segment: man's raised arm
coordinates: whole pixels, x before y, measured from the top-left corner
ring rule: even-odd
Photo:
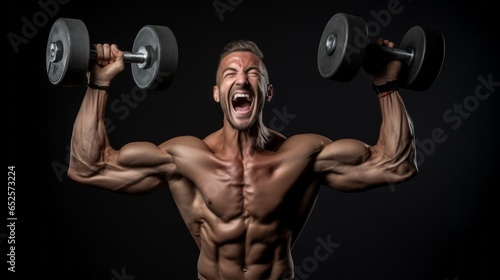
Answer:
[[[378,186],[391,185],[403,182],[414,176],[418,170],[416,163],[416,153],[413,124],[407,112],[402,99],[397,89],[389,89],[379,94],[379,103],[381,108],[382,120],[378,141],[375,145],[370,146],[360,141],[352,139],[337,140],[326,145],[322,151],[318,154],[315,166],[316,171],[324,175],[324,182],[335,189],[343,191],[359,191]],[[389,81],[397,80],[401,66],[401,61],[390,61],[380,73],[369,73],[375,85],[382,85]],[[384,44],[389,47],[394,47],[393,42],[378,40],[378,44]]]
[[[173,162],[171,157],[164,151],[152,143],[138,142],[127,144],[119,150],[113,149],[110,145],[103,120],[108,96],[108,88],[112,79],[124,69],[123,54],[116,45],[98,44],[96,47],[98,58],[88,75],[89,85],[74,124],[71,145],[71,152],[68,176],[77,182],[101,188],[126,192],[142,192],[149,191],[161,185],[166,185],[164,173],[172,168]]]

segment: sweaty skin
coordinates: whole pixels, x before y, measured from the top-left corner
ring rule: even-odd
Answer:
[[[68,174],[72,179],[86,185],[127,193],[144,193],[160,188],[169,188],[181,215],[200,250],[198,272],[198,279],[293,279],[293,264],[291,249],[315,203],[320,186],[325,185],[340,191],[353,192],[406,181],[417,173],[412,124],[398,91],[379,98],[382,120],[378,142],[372,146],[353,139],[331,140],[321,135],[311,134],[296,135],[288,138],[262,125],[262,110],[264,103],[272,98],[273,90],[266,80],[267,74],[259,57],[248,51],[233,52],[223,59],[217,72],[218,81],[213,90],[214,101],[220,103],[224,116],[223,127],[203,139],[187,136],[173,138],[159,145],[143,142],[132,142],[116,150],[110,145],[103,121],[108,93],[103,90],[88,88],[75,121],[72,138],[70,167]],[[96,47],[99,59],[89,73],[89,81],[102,86],[109,86],[112,79],[123,70],[123,54],[116,45],[98,44]],[[394,61],[389,63],[383,72],[370,74],[377,85],[398,77],[400,62]],[[258,144],[263,133],[269,140],[263,145]],[[393,47],[393,42],[379,40],[378,43]]]

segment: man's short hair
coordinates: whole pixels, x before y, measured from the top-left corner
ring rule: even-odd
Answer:
[[[223,50],[220,55],[219,63],[221,62],[224,57],[231,53],[235,52],[244,51],[250,52],[256,55],[260,58],[260,60],[264,62],[264,56],[262,52],[255,42],[248,40],[240,39],[242,40],[237,40],[229,42],[223,49]]]

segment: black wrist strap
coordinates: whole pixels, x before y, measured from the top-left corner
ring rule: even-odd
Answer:
[[[381,85],[372,85],[372,87],[378,95],[379,94],[383,94],[385,95],[393,92],[398,90],[398,81],[396,80],[392,81],[390,81],[385,84]]]
[[[89,82],[88,85],[89,88],[103,90],[109,92],[110,88],[111,87],[106,86],[102,86]]]

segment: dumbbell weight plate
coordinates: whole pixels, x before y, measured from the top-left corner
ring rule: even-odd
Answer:
[[[402,67],[400,75],[400,86],[403,88],[418,91],[423,91],[429,88],[435,81],[439,75],[444,61],[445,51],[445,44],[443,35],[439,31],[419,26],[414,26],[406,33],[401,42],[399,48],[409,51],[413,51],[413,57],[410,63],[410,65]]]
[[[172,80],[177,69],[178,55],[177,41],[172,31],[167,26],[146,25],[137,34],[132,48],[132,52],[138,52],[140,47],[146,47],[150,52],[150,56],[149,63],[142,69],[138,63],[132,63],[131,68],[133,77],[136,84],[139,88],[146,89],[162,90],[168,87]]]
[[[323,78],[344,82],[350,81],[358,72],[362,65],[366,45],[368,42],[367,34],[368,34],[366,23],[363,18],[343,13],[337,13],[331,17],[324,29],[319,43],[317,59],[318,69]],[[333,51],[328,51],[327,42],[335,37],[335,47]]]
[[[89,42],[89,38],[86,26],[81,20],[66,18],[58,18],[54,23],[51,28],[48,38],[46,53],[46,66],[48,78],[52,84],[62,86],[72,86],[77,85],[83,81],[87,72],[89,60],[90,47]],[[59,49],[57,52],[55,46]]]

